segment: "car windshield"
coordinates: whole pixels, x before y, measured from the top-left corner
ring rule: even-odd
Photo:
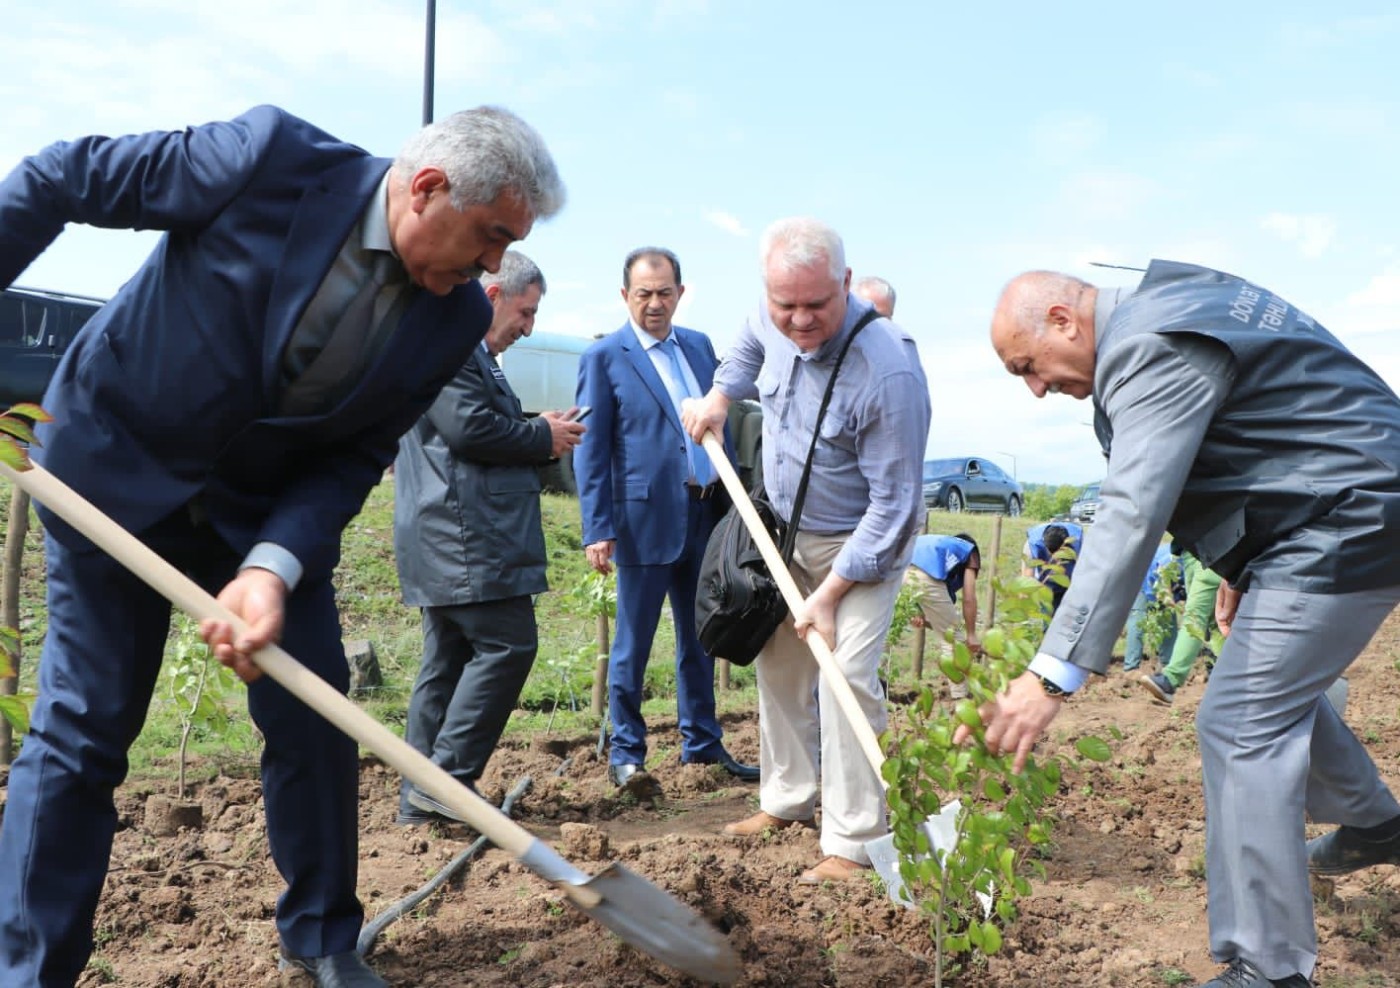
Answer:
[[[1084,489],[1080,496],[1080,500],[1090,500],[1099,498],[1100,484],[1090,485]]]
[[[923,480],[927,482],[941,476],[952,474],[962,475],[964,468],[964,459],[949,458],[925,461],[923,467]]]

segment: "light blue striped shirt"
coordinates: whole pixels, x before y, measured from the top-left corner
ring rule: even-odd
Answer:
[[[877,318],[857,336],[842,365],[813,456],[813,469],[798,530],[823,534],[851,533],[832,566],[838,576],[857,582],[876,582],[902,572],[909,562],[915,534],[922,529],[924,514],[921,468],[931,417],[928,387],[913,339],[891,321]],[[768,495],[783,518],[790,517],[824,391],[840,351],[856,322],[872,306],[848,294],[846,316],[839,334],[807,354],[772,325],[765,302],[746,322],[715,373],[714,385],[731,400],[758,397],[763,409],[763,469]]]

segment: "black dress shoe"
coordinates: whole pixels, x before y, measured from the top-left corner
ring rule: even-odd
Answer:
[[[297,969],[309,972],[313,977],[317,988],[389,988],[388,983],[371,970],[354,950],[322,957],[308,958],[291,957],[284,954],[279,964],[279,970]]]
[[[1314,874],[1329,876],[1341,875],[1378,864],[1400,864],[1400,834],[1385,840],[1370,840],[1363,836],[1356,828],[1341,826],[1337,830],[1309,841],[1307,845],[1309,871]]]
[[[716,764],[720,766],[730,775],[742,781],[759,781],[761,774],[760,767],[739,762],[727,751],[722,750],[717,756],[683,759],[683,763],[690,764]]]
[[[1226,970],[1215,978],[1197,987],[1200,988],[1311,988],[1311,981],[1301,974],[1294,974],[1282,979],[1270,980],[1248,961],[1238,958],[1230,962]]]

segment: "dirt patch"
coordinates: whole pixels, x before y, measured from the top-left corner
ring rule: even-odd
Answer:
[[[651,805],[616,796],[593,749],[594,737],[552,737],[505,744],[493,759],[481,789],[496,802],[525,774],[533,783],[516,807],[515,817],[587,871],[615,859],[667,889],[721,927],[744,960],[743,986],[925,986],[933,984],[933,957],[926,923],[916,914],[891,904],[872,882],[812,888],[795,884],[797,874],[820,858],[816,834],[796,828],[746,843],[725,839],[719,827],[754,811],[757,787],[735,783],[717,767],[681,766],[674,755],[651,766],[664,795]],[[1199,679],[1181,690],[1173,709],[1152,704],[1132,676],[1116,670],[1066,707],[1046,748],[1062,748],[1082,734],[1122,730],[1111,763],[1070,772],[1051,810],[1059,819],[1047,874],[1008,931],[1002,955],[946,979],[963,987],[1163,985],[1204,981],[1218,970],[1208,955],[1202,858],[1204,834],[1199,761],[1191,719],[1202,689]],[[98,962],[82,977],[85,988],[111,982],[137,988],[229,988],[309,984],[277,972],[273,907],[281,885],[268,859],[258,783],[247,779],[221,779],[198,790],[204,827],[157,839],[144,829],[147,796],[171,792],[163,783],[135,779],[119,792],[120,830],[98,917]],[[696,984],[623,945],[505,854],[489,849],[455,881],[383,932],[371,962],[393,985],[432,988],[659,986]],[[1321,945],[1318,984],[1335,988],[1400,985],[1400,869],[1375,869],[1322,888],[1317,908]],[[465,830],[396,827],[397,776],[372,759],[361,772],[361,894],[371,918],[416,888],[461,851],[474,835]],[[1400,784],[1400,675],[1400,618],[1393,617],[1353,671],[1348,718],[1393,784]],[[757,760],[756,721],[739,716],[725,722],[729,746],[743,760]],[[673,723],[654,725],[655,750],[679,750]]]

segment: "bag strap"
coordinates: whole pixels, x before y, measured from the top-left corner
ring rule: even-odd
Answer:
[[[832,397],[837,376],[847,353],[856,336],[871,322],[880,316],[873,308],[865,313],[852,329],[840,351],[827,384],[813,430],[812,439],[794,500],[792,515],[785,532],[781,548],[782,557],[785,564],[789,564],[795,549],[795,541],[811,473],[813,457],[820,433],[820,428]]]

